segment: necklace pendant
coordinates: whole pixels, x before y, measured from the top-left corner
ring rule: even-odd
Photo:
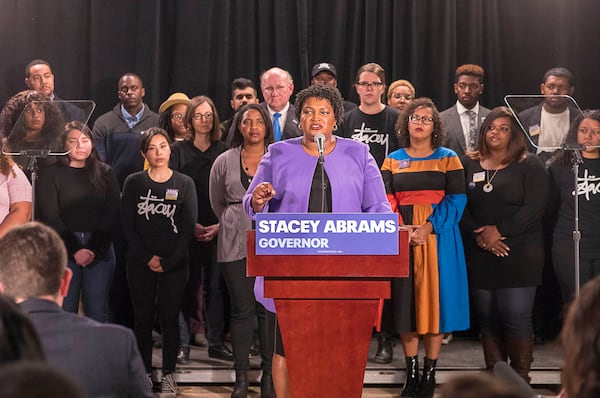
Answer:
[[[493,191],[493,186],[492,184],[488,182],[489,183],[484,184],[482,189],[485,193],[489,193]]]

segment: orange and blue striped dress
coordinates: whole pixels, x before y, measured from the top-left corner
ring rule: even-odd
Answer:
[[[402,148],[388,155],[382,166],[382,173],[387,195],[393,210],[399,213],[400,223],[406,225],[422,225],[428,221],[432,223],[434,231],[429,237],[426,244],[418,246],[411,246],[411,262],[409,278],[398,278],[392,282],[392,299],[394,326],[396,332],[441,333],[467,329],[469,324],[468,286],[464,251],[458,225],[466,203],[466,193],[463,167],[455,152],[445,147],[439,147],[434,150],[432,154],[424,158],[413,158]]]

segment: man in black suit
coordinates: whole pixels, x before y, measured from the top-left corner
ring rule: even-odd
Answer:
[[[467,150],[475,150],[477,133],[482,122],[489,113],[491,111],[479,104],[479,98],[483,92],[484,85],[483,82],[484,72],[483,68],[477,65],[469,64],[465,64],[456,69],[455,76],[454,91],[457,97],[457,102],[451,107],[440,113],[442,123],[446,132],[446,137],[443,145],[455,151],[459,157],[463,156]]]
[[[274,67],[264,71],[260,78],[261,90],[265,102],[260,104],[268,111],[274,126],[274,137],[275,141],[301,136],[302,134],[298,125],[299,121],[295,116],[295,108],[289,101],[294,89],[294,84],[291,74],[287,71],[278,67]]]
[[[54,75],[50,65],[47,61],[40,59],[34,59],[25,67],[25,84],[29,89],[38,91],[57,103],[63,114],[65,121],[78,121],[86,123],[92,109],[88,109],[87,114],[82,109],[70,102],[62,100],[54,93]],[[87,106],[92,101],[81,101],[82,106]]]
[[[116,325],[102,324],[85,317],[63,311],[61,305],[67,293],[72,274],[67,265],[66,249],[59,235],[49,227],[37,222],[32,222],[11,229],[0,241],[0,291],[14,298],[31,320],[40,338],[48,363],[74,379],[87,393],[89,397],[152,397],[149,378],[145,371],[133,333],[128,329]]]

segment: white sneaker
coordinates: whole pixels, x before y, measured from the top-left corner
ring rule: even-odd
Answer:
[[[168,394],[174,396],[177,394],[177,385],[174,378],[173,374],[163,374],[161,377],[161,394]]]
[[[453,339],[453,337],[452,333],[445,333],[442,340],[442,344],[445,345],[449,344]]]

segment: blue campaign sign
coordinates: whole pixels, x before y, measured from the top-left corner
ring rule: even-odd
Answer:
[[[258,213],[256,217],[256,255],[398,255],[398,216],[394,213]]]

